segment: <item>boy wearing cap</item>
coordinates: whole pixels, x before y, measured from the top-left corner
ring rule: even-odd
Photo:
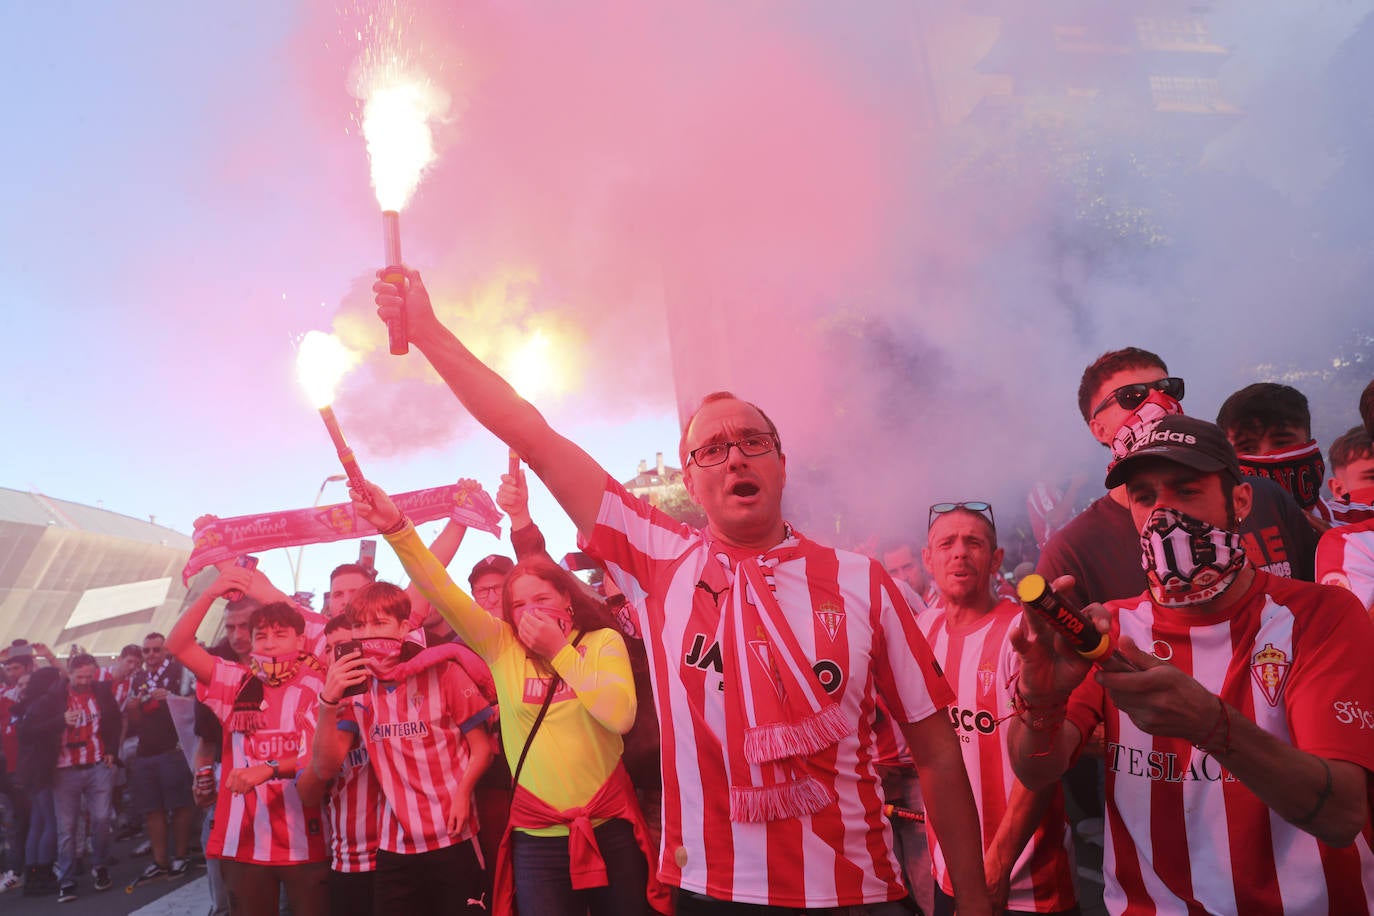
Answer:
[[[1139,670],[1095,673],[1033,614],[1011,639],[1023,662],[1009,744],[1015,773],[1030,787],[1044,786],[1061,775],[1096,724],[1103,723],[1106,741],[1108,830],[1104,862],[1104,902],[1110,912],[1363,912],[1374,886],[1374,862],[1367,834],[1367,781],[1374,766],[1374,672],[1368,666],[1374,635],[1357,601],[1339,589],[1279,578],[1254,567],[1235,529],[1252,508],[1252,489],[1220,428],[1178,414],[1163,418],[1108,470],[1107,487],[1125,485],[1149,586],[1141,597],[1088,607],[1100,631],[1112,633],[1124,658]]]

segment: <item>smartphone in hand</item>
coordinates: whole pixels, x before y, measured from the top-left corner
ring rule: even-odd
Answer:
[[[334,657],[336,661],[354,653],[360,653],[363,645],[357,640],[348,640],[336,646],[334,652]],[[364,693],[367,688],[366,682],[360,682],[346,688],[342,693],[343,697],[355,696]]]

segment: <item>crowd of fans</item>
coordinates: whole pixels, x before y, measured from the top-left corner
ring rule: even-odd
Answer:
[[[1068,787],[1083,836],[1105,836],[1103,901],[1111,912],[1368,912],[1374,891],[1368,780],[1374,768],[1374,459],[1374,382],[1323,459],[1302,393],[1282,384],[1253,384],[1227,398],[1215,424],[1184,415],[1185,385],[1156,354],[1132,347],[1105,354],[1084,371],[1077,404],[1090,433],[1109,450],[1104,494],[1075,514],[1048,500],[1037,572],[1066,606],[1059,628],[1021,603],[1004,570],[994,507],[973,494],[930,507],[921,536],[874,546],[875,559],[815,543],[781,518],[785,463],[781,433],[757,406],[724,392],[706,397],[679,445],[687,488],[709,521],[701,531],[675,521],[629,494],[437,323],[416,273],[406,296],[388,282],[376,285],[383,318],[405,311],[412,336],[467,409],[538,472],[578,528],[580,548],[600,567],[588,585],[552,560],[529,512],[523,471],[503,475],[496,502],[511,516],[513,554],[482,559],[460,587],[446,572],[464,531],[451,523],[428,548],[380,486],[354,486],[354,510],[386,536],[412,580],[405,590],[352,563],[334,570],[325,615],[295,603],[256,569],[226,562],[165,636],[153,633],[107,666],[19,641],[7,649],[1,698],[8,858],[0,887],[72,900],[84,889],[107,890],[110,836],[121,815],[145,831],[152,857],[141,881],[186,874],[198,809],[214,913],[372,914],[489,912],[535,914],[1078,913]],[[195,638],[206,616],[224,598],[222,643],[206,648]]]

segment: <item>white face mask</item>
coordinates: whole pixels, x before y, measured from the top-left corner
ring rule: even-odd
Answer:
[[[1168,507],[1159,507],[1152,512],[1141,534],[1142,562],[1155,603],[1170,607],[1186,607],[1214,600],[1231,587],[1245,562],[1245,552],[1239,535],[1216,527]]]

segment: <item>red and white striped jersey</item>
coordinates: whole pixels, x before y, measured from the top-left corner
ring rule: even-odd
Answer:
[[[648,654],[661,733],[663,789],[663,834],[659,875],[667,883],[720,899],[797,908],[859,905],[904,897],[875,765],[875,715],[878,696],[895,719],[912,723],[939,712],[951,698],[911,613],[888,574],[870,557],[824,548],[812,556],[779,562],[774,571],[775,595],[820,683],[858,727],[837,743],[809,759],[808,773],[832,786],[839,800],[811,816],[753,823],[730,820],[722,665],[722,609],[729,607],[729,565],[711,554],[703,533],[679,523],[635,498],[608,476],[596,528],[583,548],[603,562],[636,611]]]
[[[75,725],[67,724],[64,730],[58,756],[57,767],[62,768],[94,764],[103,760],[104,755],[99,736],[100,712],[94,689],[80,692],[68,688],[67,713],[76,712],[77,720]]]
[[[372,678],[368,693],[360,697],[351,711],[367,747],[372,769],[384,799],[378,848],[401,854],[422,853],[446,847],[476,835],[476,816],[471,810],[462,835],[451,838],[446,830],[454,791],[470,758],[463,734],[490,718],[494,711],[459,665],[444,661],[395,682]],[[352,724],[344,719],[341,728]]]
[[[1005,815],[1015,779],[1008,754],[1006,719],[1011,714],[1014,686],[1011,682],[1020,662],[1009,641],[1009,633],[1021,623],[1021,604],[1004,600],[973,625],[951,626],[945,607],[933,611],[917,620],[957,699],[948,712],[957,735],[979,813],[984,849],[988,849]],[[1012,868],[1007,910],[1054,913],[1075,905],[1072,848],[1061,788],[1056,784],[1045,816]],[[928,831],[936,877],[946,894],[954,894],[942,848],[934,832]]]
[[[341,721],[347,723],[355,741],[345,756],[339,772],[331,781],[324,802],[324,811],[329,830],[331,870],[344,873],[369,872],[374,870],[381,829],[384,800],[379,784],[371,768],[367,746],[356,730],[356,722]]]
[[[316,701],[323,682],[317,674],[303,666],[293,680],[276,688],[263,684],[262,726],[251,733],[232,730],[229,725],[236,697],[245,677],[253,677],[246,666],[216,658],[210,682],[197,684],[197,697],[224,723],[220,788],[211,835],[206,852],[209,857],[271,865],[289,865],[326,860],[327,854],[320,807],[303,805],[293,779],[269,779],[242,795],[225,789],[225,780],[233,770],[296,757],[299,769],[305,766],[314,732]]]
[[[1215,760],[1182,739],[1150,736],[1117,710],[1101,686],[1089,676],[1070,698],[1069,718],[1086,736],[1096,722],[1103,721],[1106,743],[1107,832],[1104,862],[1105,904],[1111,913],[1368,913],[1374,888],[1374,859],[1369,822],[1350,847],[1333,849],[1281,818]],[[1110,604],[1120,634],[1189,675],[1269,733],[1308,753],[1374,770],[1374,629],[1357,603],[1345,591],[1256,572],[1255,581],[1236,605],[1218,614],[1201,615],[1154,605],[1147,595]]]
[[[1316,582],[1327,585],[1334,585],[1351,591],[1361,602],[1368,612],[1374,612],[1374,519],[1332,528],[1321,536],[1316,553],[1315,570]]]
[[[116,681],[111,665],[99,669],[98,680],[110,684],[113,697],[118,707],[123,710],[130,692],[132,681],[132,676],[127,676]]]

